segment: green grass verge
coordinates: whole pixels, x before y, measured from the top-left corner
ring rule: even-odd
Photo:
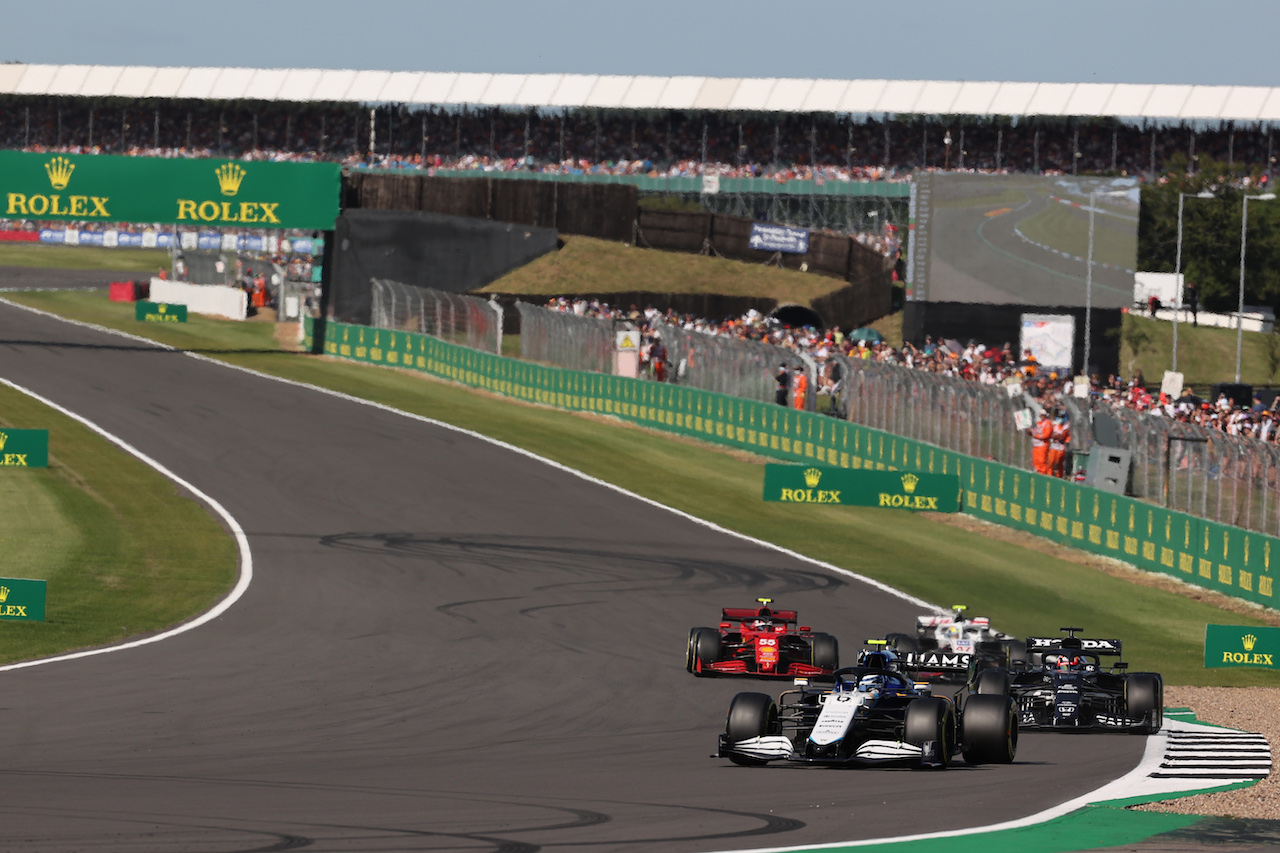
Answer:
[[[840,279],[719,258],[633,247],[625,244],[579,236],[566,236],[564,247],[511,272],[484,288],[482,292],[542,294],[604,293],[640,291],[734,295],[775,298],[781,303],[809,304],[811,300],[844,287],[846,283]]]
[[[161,268],[170,269],[170,253],[167,249],[110,248],[87,246],[48,245],[35,243],[0,243],[0,266],[15,266],[60,269],[86,270],[93,269],[125,271],[157,271]]]
[[[1178,370],[1184,374],[1185,382],[1206,394],[1213,383],[1233,381],[1237,338],[1237,331],[1233,329],[1194,327],[1188,322],[1180,322],[1178,328]],[[1173,323],[1130,313],[1123,318],[1124,328],[1135,327],[1148,338],[1148,342],[1140,348],[1135,358],[1133,347],[1122,346],[1121,369],[1125,376],[1131,376],[1133,370],[1141,370],[1147,382],[1158,386],[1164,372],[1172,366]],[[1258,387],[1274,386],[1280,378],[1280,335],[1244,331],[1241,352],[1241,381]],[[1273,370],[1269,362],[1268,352],[1274,345],[1277,356],[1277,368]]]
[[[1082,625],[1090,635],[1122,637],[1132,668],[1162,671],[1171,684],[1250,685],[1275,683],[1273,672],[1202,668],[1205,623],[1262,625],[1260,617],[1229,612],[1186,596],[1135,584],[1089,567],[901,511],[765,503],[760,500],[761,459],[598,418],[516,403],[403,371],[278,352],[269,326],[206,320],[183,327],[148,328],[134,322],[128,306],[111,304],[100,294],[30,293],[13,296],[17,301],[137,333],[153,335],[181,347],[217,353],[230,363],[325,387],[461,426],[511,443],[702,518],[883,581],[912,594],[943,605],[962,602],[1014,634],[1053,633],[1064,624]],[[845,636],[846,644],[864,639]]]
[[[237,558],[233,541],[201,505],[180,495],[175,484],[74,421],[5,386],[0,386],[0,427],[50,429],[50,463],[47,469],[0,469],[0,575],[47,580],[46,622],[0,622],[0,664],[42,657],[70,650],[96,646],[163,629],[192,617],[211,606],[228,591],[236,578]]]

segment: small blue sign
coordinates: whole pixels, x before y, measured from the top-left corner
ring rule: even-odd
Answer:
[[[809,233],[807,229],[767,224],[753,223],[749,243],[750,248],[764,251],[797,254],[807,254],[809,245]]]

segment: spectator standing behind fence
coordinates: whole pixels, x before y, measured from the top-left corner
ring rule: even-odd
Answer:
[[[1198,291],[1195,284],[1187,281],[1184,296],[1186,303],[1186,307],[1190,310],[1194,327],[1198,327],[1198,306],[1199,302]]]
[[[808,379],[802,367],[797,366],[794,370],[793,391],[792,407],[798,410],[805,409],[808,386]]]
[[[1032,441],[1032,459],[1034,470],[1040,474],[1049,474],[1049,443],[1052,435],[1053,425],[1047,410],[1042,410],[1037,421],[1030,430]]]
[[[667,351],[662,343],[660,334],[655,333],[652,337],[652,343],[649,354],[650,362],[653,368],[654,379],[659,382],[666,382],[666,377]]]
[[[788,395],[790,383],[790,377],[786,365],[782,363],[779,367],[776,377],[776,383],[775,400],[776,404],[785,407],[788,401]]]
[[[1052,426],[1050,435],[1048,461],[1051,475],[1060,478],[1065,478],[1065,470],[1067,450],[1070,442],[1070,426],[1068,416],[1065,411],[1060,410],[1057,417]]]

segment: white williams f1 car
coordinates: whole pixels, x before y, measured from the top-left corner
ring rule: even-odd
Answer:
[[[968,764],[1011,763],[1017,751],[1018,723],[1015,705],[1007,695],[970,695],[959,709],[952,699],[933,696],[926,685],[916,685],[900,673],[878,665],[844,668],[827,678],[798,679],[794,689],[783,692],[777,701],[764,693],[739,693],[730,705],[724,734],[720,735],[717,755],[740,765],[756,766],[779,760],[822,765],[854,765],[899,764],[908,766],[946,768],[955,754],[962,754]],[[863,660],[871,665],[886,662],[886,655],[869,654]]]

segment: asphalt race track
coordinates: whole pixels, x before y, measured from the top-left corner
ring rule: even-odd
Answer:
[[[682,668],[687,629],[716,622],[721,605],[744,606],[761,594],[798,609],[804,622],[837,635],[849,660],[861,639],[912,625],[917,606],[457,432],[0,305],[0,375],[68,407],[143,450],[223,504],[247,530],[254,555],[254,580],[245,597],[218,620],[170,640],[118,653],[0,673],[0,849],[24,851],[351,851],[718,850],[871,838],[979,825],[1024,816],[1088,792],[1137,765],[1144,737],[1025,735],[1014,766],[954,767],[950,771],[740,768],[710,756],[735,691],[776,689],[765,682],[695,679]]]

